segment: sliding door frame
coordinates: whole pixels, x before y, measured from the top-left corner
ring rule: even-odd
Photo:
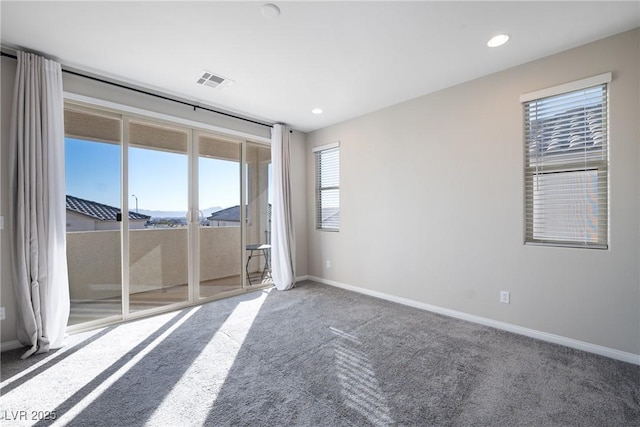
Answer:
[[[123,321],[145,317],[244,293],[267,288],[273,285],[256,285],[248,286],[244,266],[247,259],[246,248],[246,209],[240,209],[240,235],[241,253],[237,267],[242,286],[236,291],[231,291],[205,298],[199,296],[200,262],[199,258],[200,246],[199,234],[198,167],[198,135],[202,133],[217,135],[236,141],[240,147],[239,179],[240,183],[240,207],[246,202],[247,188],[247,180],[245,175],[247,144],[252,143],[269,146],[271,141],[266,138],[151,111],[73,93],[65,92],[65,103],[79,109],[86,108],[104,111],[113,114],[119,115],[121,120],[121,180],[120,203],[122,212],[129,212],[129,124],[131,120],[136,120],[186,129],[189,135],[187,148],[188,164],[187,251],[187,267],[188,283],[187,300],[130,313],[130,235],[128,215],[123,214],[120,226],[121,250],[122,313],[99,320],[68,326],[67,332],[73,333]]]
[[[189,222],[191,201],[190,197],[191,191],[191,180],[192,174],[190,170],[193,130],[185,126],[168,121],[136,114],[122,113],[122,126],[123,130],[121,171],[122,169],[121,190],[122,220],[121,225],[122,257],[122,290],[123,294],[122,298],[123,320],[127,320],[145,317],[190,306],[195,302],[192,298],[193,288],[191,269],[191,259],[193,255],[191,246],[190,226]],[[129,170],[130,126],[133,121],[139,124],[164,127],[187,132],[187,160],[188,164],[187,187],[187,228],[185,232],[187,236],[187,298],[183,301],[179,301],[137,311],[131,313],[130,294],[131,289],[130,272],[131,239],[128,215],[123,214],[129,211],[130,190],[129,185]]]

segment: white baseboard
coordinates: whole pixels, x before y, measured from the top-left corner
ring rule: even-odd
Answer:
[[[314,276],[307,275],[305,279],[367,295],[413,307],[455,318],[492,327],[514,333],[541,340],[588,352],[637,365],[640,365],[640,355],[622,351],[561,336],[515,325],[462,312],[428,304],[405,298],[363,288],[338,282]]]
[[[305,280],[309,280],[310,278],[310,276],[308,275],[304,275],[302,276],[298,276],[295,278],[296,282],[304,281]]]
[[[11,340],[13,341],[9,341],[0,343],[0,352],[2,352],[17,349],[25,346],[17,340]]]

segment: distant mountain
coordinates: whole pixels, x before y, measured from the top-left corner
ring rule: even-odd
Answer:
[[[157,211],[151,210],[139,209],[138,213],[151,216],[153,218],[185,218],[186,214],[186,211]],[[212,207],[205,209],[201,210],[205,218],[206,218],[215,212],[222,210],[224,208],[218,207]]]

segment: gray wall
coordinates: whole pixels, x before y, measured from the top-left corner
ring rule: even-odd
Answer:
[[[307,232],[307,171],[306,158],[307,154],[306,143],[306,134],[297,131],[293,131],[290,136],[291,186],[292,205],[294,224],[294,230],[296,246],[295,256],[296,274],[297,278],[308,274],[308,259],[307,255],[308,251]]]
[[[640,354],[640,246],[639,127],[640,29],[622,34],[387,108],[307,135],[307,195],[313,195],[314,173],[312,146],[341,141],[341,229],[339,233],[316,231],[313,220],[313,196],[307,198],[309,253],[308,274],[323,279],[407,299],[634,354]],[[523,245],[523,136],[521,94],[610,71],[614,73],[610,91],[610,249],[596,250],[527,246]],[[511,291],[511,305],[499,303],[499,290]]]

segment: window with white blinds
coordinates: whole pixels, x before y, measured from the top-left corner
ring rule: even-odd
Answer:
[[[338,231],[340,227],[340,184],[339,161],[339,143],[334,143],[314,148],[313,150],[315,154],[316,184],[316,228],[321,230]]]
[[[611,79],[611,73],[522,96],[524,108],[525,176],[525,242],[549,245],[595,248],[607,248],[608,240],[608,105],[607,84]]]

